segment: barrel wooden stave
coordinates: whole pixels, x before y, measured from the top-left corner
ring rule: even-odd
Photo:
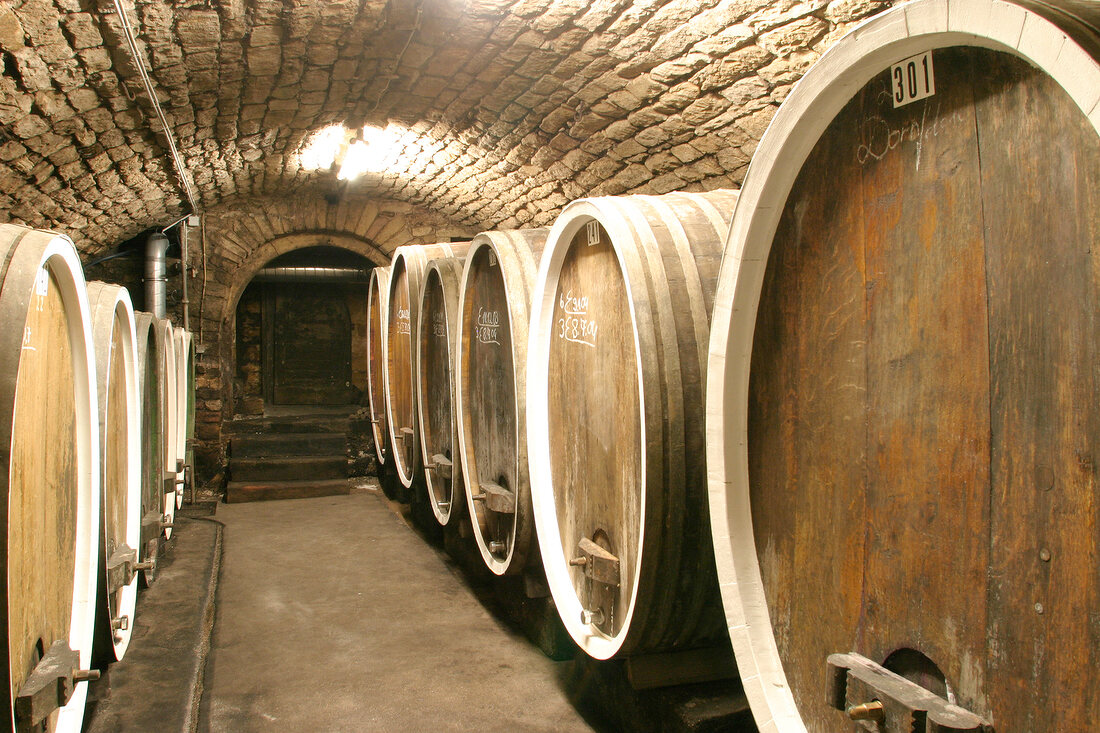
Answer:
[[[6,584],[4,609],[7,664],[2,665],[7,684],[0,686],[7,701],[9,725],[14,726],[13,694],[18,692],[38,659],[55,641],[62,640],[78,653],[80,667],[87,668],[91,662],[96,584],[96,550],[99,540],[99,429],[89,306],[79,259],[70,240],[56,234],[5,224],[0,226],[0,377],[0,439],[6,447],[0,467],[0,486],[7,506],[5,529],[7,577],[17,580]],[[79,731],[82,723],[88,683],[78,683],[67,705],[45,719],[47,730]]]
[[[163,441],[161,472],[160,480],[162,484],[162,516],[164,524],[171,525],[174,521],[176,509],[176,476],[177,470],[178,420],[177,413],[179,406],[177,379],[178,374],[174,327],[168,319],[156,319],[154,323],[154,331],[157,341],[157,358],[158,381],[162,392],[161,427],[160,434]],[[171,526],[164,526],[163,533],[165,538],[170,540],[173,530]]]
[[[163,511],[165,499],[161,470],[164,460],[162,453],[164,445],[162,414],[166,397],[164,384],[161,380],[162,371],[157,366],[162,361],[155,332],[155,317],[150,313],[136,312],[135,319],[138,371],[142,405],[141,432],[141,536],[138,557],[141,562],[154,564],[141,572],[147,586],[155,580],[162,533]]]
[[[544,247],[548,229],[485,232],[474,237],[461,278],[456,359],[459,451],[469,511],[478,547],[488,568],[499,575],[523,572],[536,550],[530,496],[526,427],[526,385],[528,317],[538,258]],[[500,486],[513,497],[498,504],[488,485]],[[494,511],[488,507],[505,508],[506,503],[515,505],[513,512]]]
[[[699,459],[704,445],[702,360],[709,333],[708,322],[725,234],[737,195],[733,190],[708,193],[588,199],[570,204],[555,223],[542,261],[533,313],[528,389],[530,449],[538,536],[550,586],[567,629],[585,651],[596,658],[704,645],[721,637],[710,539],[691,530],[706,519],[705,464]],[[569,561],[585,557],[582,541],[595,543],[618,560],[617,586]]]
[[[174,329],[173,334],[176,357],[176,438],[175,455],[176,459],[175,494],[176,510],[182,507],[186,487],[191,468],[191,453],[188,442],[194,435],[195,361],[193,335],[188,331],[180,327]]]
[[[385,330],[388,320],[388,288],[390,267],[378,267],[372,268],[368,289],[367,337],[368,345],[368,404],[376,456],[380,465],[385,465],[389,459],[389,438],[386,417],[386,397],[384,393],[384,379],[385,363],[384,354]]]
[[[469,245],[465,243],[441,243],[426,245],[408,245],[396,248],[391,265],[388,288],[384,356],[385,365],[384,378],[389,446],[401,485],[410,487],[422,469],[416,395],[418,349],[414,349],[413,334],[417,333],[420,300],[424,271],[428,261],[440,257],[464,257]]]
[[[1084,730],[1099,716],[1097,665],[1086,665],[1100,639],[1086,620],[1100,609],[1095,462],[1100,421],[1095,396],[1098,331],[1100,140],[1091,102],[1069,95],[1085,78],[1100,83],[1095,30],[1091,58],[1026,2],[1012,9],[1018,30],[987,22],[987,2],[953,2],[951,27],[903,32],[904,20],[936,11],[935,3],[919,2],[878,17],[826,54],[790,97],[761,144],[733,223],[711,349],[709,450],[713,529],[731,636],[758,724],[785,730],[836,730],[845,714],[822,705],[828,653],[855,652],[915,679],[1004,730]],[[887,96],[891,62],[933,49],[936,95],[896,110]],[[832,83],[849,90],[841,99],[827,92]],[[1042,48],[1063,49],[1054,60]]]
[[[97,596],[95,657],[97,665],[109,664],[124,658],[133,631],[137,596],[137,575],[125,585],[112,591],[108,583],[107,563],[117,552],[129,550],[137,552],[141,537],[141,417],[136,358],[134,313],[128,292],[123,287],[92,281],[87,285],[92,319],[92,332],[95,350],[101,451],[101,492],[102,524],[98,555],[99,589]],[[126,620],[117,631],[111,626],[114,619]]]
[[[455,400],[455,340],[459,330],[458,297],[463,265],[457,258],[433,259],[426,268],[417,335],[419,372],[417,384],[417,398],[422,459],[425,467],[424,478],[430,505],[437,520],[443,527],[462,517],[465,511],[465,494],[457,442],[457,416]],[[441,456],[452,462],[450,466],[435,466],[436,456]]]

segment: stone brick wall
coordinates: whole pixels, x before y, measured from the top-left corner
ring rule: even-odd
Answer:
[[[191,324],[203,352],[197,359],[196,425],[198,476],[201,481],[216,482],[224,466],[224,446],[221,436],[222,422],[237,414],[255,409],[262,392],[258,374],[237,375],[237,349],[259,346],[259,333],[237,334],[237,309],[248,284],[260,268],[279,255],[306,247],[325,245],[341,247],[361,254],[376,264],[388,264],[394,248],[406,244],[446,241],[452,237],[470,237],[477,232],[406,202],[381,200],[350,194],[336,201],[309,194],[302,196],[231,201],[205,215],[205,263],[201,231],[192,233],[189,252],[189,289]],[[259,330],[259,301],[242,303],[247,313],[255,312],[254,327]],[[234,377],[241,381],[240,394],[234,394]],[[365,323],[355,324],[365,332]]]
[[[890,0],[479,0],[416,4],[411,0],[327,0],[321,3],[138,0],[130,12],[157,90],[204,209],[223,207],[227,201],[323,193],[332,186],[332,173],[303,171],[295,154],[308,135],[329,123],[395,125],[404,149],[383,174],[367,175],[348,188],[356,194],[418,204],[474,229],[546,224],[567,201],[586,195],[710,188],[737,184],[772,113],[807,66],[852,23],[890,4]],[[68,232],[89,256],[185,212],[184,198],[109,1],[9,0],[0,9],[0,217]]]
[[[332,0],[324,2],[135,0],[128,7],[160,100],[205,215],[205,254],[196,233],[188,262],[192,329],[200,334],[199,429],[207,477],[220,465],[220,422],[234,410],[230,388],[235,361],[234,309],[252,273],[274,256],[304,246],[333,243],[384,263],[398,244],[444,240],[489,229],[548,225],[567,202],[583,196],[713,189],[740,184],[758,142],[779,105],[810,64],[856,22],[891,5],[893,0],[428,0]],[[88,260],[150,227],[169,223],[188,211],[183,192],[109,0],[6,0],[0,11],[0,218],[68,232]],[[303,170],[297,153],[314,132],[331,123],[386,127],[401,144],[382,171],[339,185],[332,171]],[[169,296],[178,323],[179,294]]]

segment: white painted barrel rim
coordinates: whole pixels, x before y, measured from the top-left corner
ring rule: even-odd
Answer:
[[[161,349],[159,359],[164,368],[166,377],[165,392],[165,400],[162,406],[161,420],[167,429],[162,436],[165,448],[164,453],[165,460],[161,470],[161,481],[174,480],[176,461],[175,455],[172,449],[176,441],[178,398],[176,382],[177,378],[174,327],[168,319],[154,319],[158,345]],[[163,513],[166,522],[170,524],[174,521],[176,508],[175,492],[164,491]],[[165,527],[163,532],[166,539],[171,539],[173,527]]]
[[[405,271],[405,282],[408,293],[410,308],[410,345],[412,328],[412,305],[414,297],[411,269],[409,263],[411,251],[405,247],[399,247],[395,252],[391,266],[389,279],[387,285],[387,302],[386,313],[387,323],[384,342],[383,371],[384,393],[387,418],[387,429],[391,449],[390,454],[400,482],[406,488],[411,487],[414,478],[411,466],[406,467],[400,455],[404,452],[398,449],[398,445],[392,411],[392,391],[390,383],[389,356],[390,343],[388,323],[390,310],[389,305],[392,301],[399,279],[396,275],[399,262]],[[410,381],[416,380],[415,357],[415,350],[410,348]],[[414,403],[416,393],[414,388],[413,395]]]
[[[379,325],[380,353],[383,383],[385,382],[386,360],[387,349],[386,344],[386,328],[388,317],[388,301],[381,291],[388,293],[390,271],[388,267],[376,267],[372,269],[368,289],[368,317],[367,321],[368,349],[373,338],[369,309],[372,298],[379,298]],[[386,465],[387,452],[383,450],[382,441],[388,437],[374,421],[384,415],[386,403],[384,395],[375,395],[372,377],[368,376],[367,389],[371,431],[375,446],[375,452],[379,465]]]
[[[74,364],[77,459],[77,519],[74,590],[68,645],[78,652],[81,668],[90,667],[94,631],[100,508],[99,485],[99,434],[94,345],[91,336],[91,313],[81,264],[73,242],[63,235],[27,229],[21,237],[12,261],[33,256],[37,258],[37,270],[47,267],[57,283],[68,317],[68,329]],[[68,704],[62,708],[58,716],[56,731],[60,733],[76,733],[81,730],[87,694],[87,682],[77,683]],[[10,445],[14,400],[5,400],[0,406],[0,428],[6,435],[6,442]],[[5,287],[0,293],[0,313],[6,312],[26,295]],[[14,331],[0,335],[5,351],[18,352],[23,330]],[[14,730],[14,709],[8,711],[11,726]],[[18,356],[11,360],[17,370]]]
[[[550,453],[548,379],[549,357],[556,292],[563,262],[575,235],[591,220],[597,220],[607,232],[624,278],[628,302],[633,302],[630,269],[617,242],[634,240],[637,234],[610,197],[579,199],[569,204],[555,220],[543,252],[532,297],[526,381],[527,424],[531,493],[535,525],[543,564],[554,601],[566,629],[581,648],[595,659],[609,659],[620,650],[630,630],[639,588],[636,582],[620,631],[612,637],[581,622],[582,605],[573,586],[565,550],[562,546],[553,488]],[[631,328],[634,338],[640,409],[639,433],[641,445],[646,443],[644,380],[637,323],[632,312]],[[645,491],[647,466],[642,460],[640,483],[643,492],[639,517],[641,527],[646,523]],[[640,532],[633,574],[639,578],[645,535]]]
[[[442,526],[447,526],[452,516],[458,513],[452,508],[456,498],[458,478],[452,470],[451,487],[451,501],[447,503],[447,508],[443,509],[438,503],[432,472],[425,469],[424,476],[430,505],[437,522]],[[432,283],[438,283],[439,293],[445,309],[447,308],[447,299],[438,260],[431,260],[425,269],[424,282],[420,298],[420,313],[424,313],[424,303]],[[450,350],[451,360],[448,371],[448,392],[451,397],[452,420],[450,425],[445,428],[451,432],[452,464],[457,460],[456,442],[456,409],[454,368],[455,370],[454,351]],[[415,385],[421,454],[425,464],[431,460],[425,426],[424,405],[420,392],[422,381],[418,378]],[[453,344],[457,335],[451,332],[451,313],[445,313],[444,323],[445,337],[448,344]],[[418,319],[415,348],[418,352],[423,342],[424,328],[424,318]]]
[[[1019,56],[1048,74],[1064,89],[1100,132],[1100,64],[1067,34],[1031,8],[1000,0],[912,0],[865,21],[839,40],[803,77],[777,112],[750,163],[727,239],[726,252],[716,294],[709,351],[707,402],[707,452],[711,525],[723,603],[743,685],[757,723],[762,730],[805,731],[779,657],[758,564],[752,527],[747,462],[747,405],[752,342],[763,277],[771,245],[786,200],[800,169],[826,128],[854,94],[894,62],[931,49],[953,46],[978,46]]]
[[[481,532],[479,522],[475,519],[478,515],[473,498],[473,486],[479,486],[477,477],[472,475],[471,462],[467,457],[473,449],[472,437],[466,434],[464,417],[466,413],[462,373],[464,354],[462,334],[466,331],[465,315],[468,286],[474,261],[482,248],[488,249],[500,262],[499,250],[491,233],[479,233],[472,241],[466,257],[459,285],[458,322],[458,333],[456,337],[455,368],[457,373],[455,407],[457,418],[457,434],[465,498],[474,536],[480,553],[487,567],[496,575],[506,575],[511,567],[516,545],[518,522],[513,520],[508,553],[500,560],[491,553]],[[515,441],[519,445],[520,421],[517,419]],[[512,338],[513,350],[512,358],[514,363],[516,343]],[[504,267],[500,267],[501,277],[505,278]],[[513,362],[513,375],[517,374],[516,366]],[[511,318],[509,318],[509,329],[511,329]],[[523,459],[517,455],[517,460]]]
[[[124,287],[94,282],[103,287],[93,313],[93,327],[97,340],[105,339],[108,355],[106,363],[97,363],[96,368],[98,381],[100,425],[104,431],[108,429],[105,413],[109,400],[106,390],[114,359],[121,358],[124,364],[127,414],[126,442],[127,446],[127,503],[125,545],[138,551],[141,538],[141,502],[142,498],[141,451],[142,430],[141,400],[138,383],[135,316],[129,293]],[[125,616],[130,622],[113,635],[113,646],[116,660],[123,660],[133,633],[136,606],[138,579],[136,575],[121,591],[120,601],[116,610],[119,617]],[[124,330],[122,354],[116,354],[113,348],[113,331],[118,320],[122,322]],[[105,518],[100,532],[105,530],[106,506],[103,500],[106,487],[101,485],[101,515]],[[105,431],[101,435],[101,452],[106,452],[107,437]],[[100,578],[104,589],[106,578]]]
[[[187,427],[191,366],[192,346],[191,333],[178,326],[173,332],[176,354],[176,466],[182,469],[175,472],[175,509],[182,509],[186,471],[183,468],[187,458]]]

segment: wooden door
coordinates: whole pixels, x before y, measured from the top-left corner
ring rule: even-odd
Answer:
[[[328,284],[272,283],[265,288],[263,323],[265,384],[268,388],[267,402],[278,405],[340,405],[352,402],[351,365],[352,322],[345,287]]]

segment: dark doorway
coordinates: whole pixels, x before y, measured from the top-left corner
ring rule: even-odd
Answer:
[[[366,283],[372,263],[356,254],[331,247],[311,247],[282,255],[266,264],[243,292],[237,308],[237,373],[235,383],[235,413],[245,415],[267,414],[274,407],[298,408],[304,406],[328,407],[357,405],[361,401],[366,379]]]
[[[264,289],[264,382],[268,389],[265,399],[272,405],[336,405],[349,404],[356,401],[356,391],[352,386],[352,322],[345,285],[291,283],[266,283]]]

